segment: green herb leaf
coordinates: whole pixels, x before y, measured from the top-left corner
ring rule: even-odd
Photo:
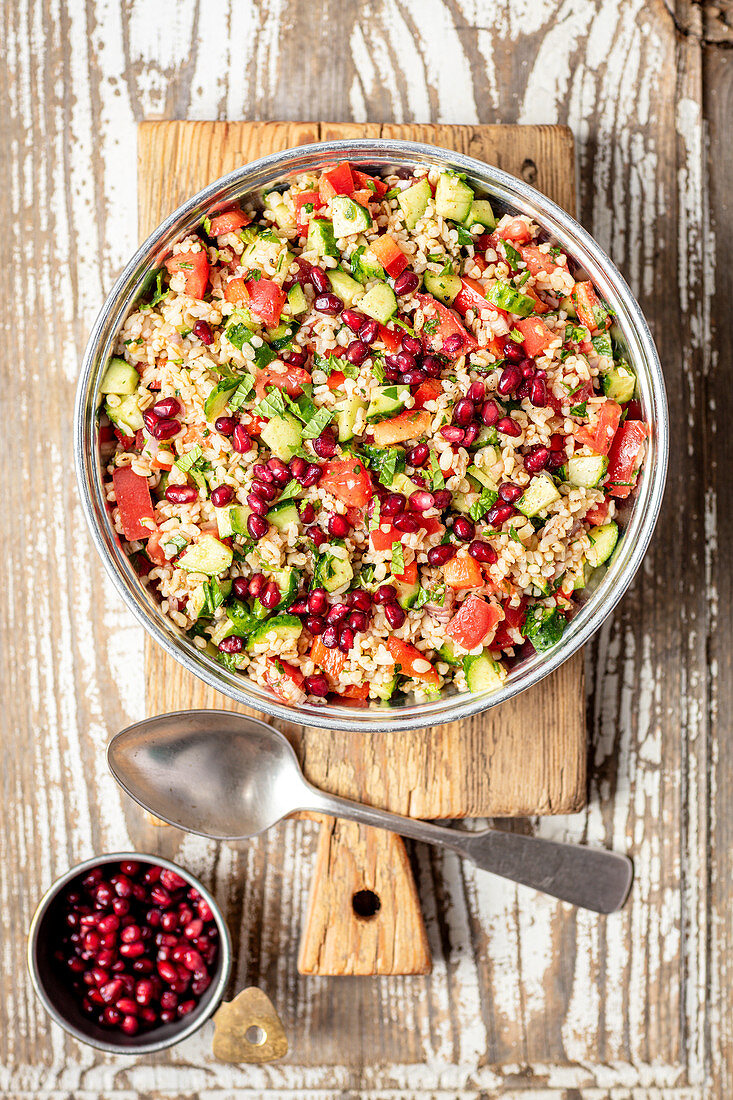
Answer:
[[[362,452],[367,464],[375,471],[380,482],[387,487],[391,487],[396,473],[401,473],[405,467],[405,452],[400,446],[393,446],[382,448],[370,445],[363,445]]]
[[[333,412],[325,408],[319,408],[313,416],[308,421],[303,428],[302,435],[304,439],[312,439],[318,437],[333,418]]]
[[[571,407],[569,411],[571,415],[582,417],[587,417],[587,401],[584,401],[581,403]]]
[[[267,419],[271,419],[275,417],[281,418],[285,416],[286,410],[282,391],[274,387],[268,387],[266,390],[266,397],[255,405],[255,410],[257,414]]]
[[[396,541],[392,543],[391,556],[391,570],[392,574],[400,574],[404,573],[405,568],[403,547],[401,541]]]
[[[392,317],[392,323],[396,325],[408,333],[409,335],[414,336],[414,329],[396,317]]]
[[[254,379],[247,374],[239,384],[229,400],[229,406],[233,411],[242,408],[246,402],[249,395],[254,387]]]
[[[296,496],[301,491],[302,487],[298,481],[294,478],[292,478],[282,491],[280,500],[292,498]]]
[[[216,610],[224,602],[224,593],[221,588],[216,579],[213,578],[203,583],[204,601],[199,617],[212,618]]]
[[[396,197],[400,194],[402,189],[398,187],[394,187],[386,192],[383,199],[391,199]]]
[[[521,344],[523,343],[525,338],[523,333],[515,328],[511,330],[510,335],[511,339],[516,343]]]
[[[477,522],[484,516],[495,503],[498,498],[498,493],[488,488],[484,487],[477,501],[472,504],[469,509],[470,518]]]
[[[203,457],[203,453],[201,447],[196,443],[191,450],[177,458],[174,463],[178,469],[185,473],[191,471]]]
[[[460,226],[455,226],[458,237],[458,242],[461,247],[474,246],[474,239],[470,233]]]
[[[377,381],[381,383],[385,378],[385,357],[382,352],[371,350],[372,368],[372,372]]]
[[[176,557],[187,545],[187,541],[183,536],[174,534],[164,542],[161,543],[166,559],[170,560]]]
[[[430,451],[430,457],[429,470],[431,478],[431,489],[436,490],[441,489],[445,487],[445,478],[442,470],[440,466],[437,454],[431,446]]]
[[[251,343],[253,334],[249,327],[243,323],[232,323],[226,330],[225,335],[231,344],[241,351],[245,343]]]
[[[502,243],[503,252],[508,263],[512,269],[517,269],[522,262],[521,254],[507,241],[505,239]]]
[[[439,585],[432,589],[420,588],[413,609],[418,610],[427,604],[432,603],[440,606],[444,605],[446,590],[445,585]]]
[[[380,526],[381,508],[381,503],[378,497],[374,501],[374,505],[369,525],[370,530],[375,530]]]
[[[433,334],[440,326],[440,321],[438,317],[434,317],[425,321],[423,325],[422,331],[427,334]]]

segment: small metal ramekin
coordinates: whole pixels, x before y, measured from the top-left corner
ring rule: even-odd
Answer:
[[[74,448],[80,494],[93,541],[116,588],[132,613],[158,643],[188,670],[245,706],[253,707],[279,719],[335,729],[380,731],[407,730],[462,719],[501,703],[533,686],[577,651],[602,624],[626,591],[644,556],[660,510],[666,475],[669,431],[665,389],[659,359],[645,319],[626,282],[608,256],[573,218],[535,189],[507,173],[459,153],[423,144],[384,139],[317,143],[264,157],[212,183],[173,212],[139,248],[116,282],[93,327],[83,361],[76,399]],[[622,510],[624,532],[608,566],[596,570],[590,586],[579,596],[584,601],[557,644],[548,651],[534,654],[513,668],[500,691],[477,694],[444,693],[438,701],[391,706],[383,703],[357,709],[338,705],[288,707],[254,682],[219,665],[212,657],[197,649],[161,611],[139,580],[110,522],[102,483],[96,416],[100,381],[122,323],[175,242],[198,225],[203,217],[236,201],[257,199],[263,191],[287,184],[297,174],[327,168],[346,159],[374,172],[412,164],[461,172],[499,210],[527,214],[539,224],[545,234],[568,254],[576,270],[592,280],[617,317],[614,334],[637,375],[641,405],[652,434],[638,488]]]
[[[209,891],[192,875],[180,866],[156,855],[132,852],[118,852],[91,858],[71,868],[51,885],[39,903],[30,925],[28,937],[27,962],[35,991],[49,1014],[60,1026],[79,1041],[110,1053],[129,1055],[141,1055],[163,1050],[183,1040],[199,1029],[215,1012],[224,997],[232,966],[232,951],[230,934],[220,907]],[[61,893],[68,884],[94,868],[126,860],[132,860],[156,865],[175,872],[200,893],[211,909],[219,932],[219,955],[211,983],[194,1010],[179,1021],[158,1027],[149,1032],[129,1037],[117,1031],[100,1027],[83,1015],[74,993],[57,972],[52,955],[58,940],[58,928],[50,928],[54,921],[60,919]]]

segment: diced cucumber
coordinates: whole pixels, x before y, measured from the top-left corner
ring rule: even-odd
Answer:
[[[371,287],[359,302],[359,310],[385,326],[395,313],[397,308],[397,299],[391,287],[385,282],[380,282]]]
[[[281,194],[276,191],[272,191],[264,196],[264,205],[272,214],[276,224],[282,229],[296,229],[296,220],[294,214],[287,206]]]
[[[398,680],[397,674],[390,679],[390,680],[383,684],[370,683],[370,687],[379,699],[386,702],[390,700],[397,686]]]
[[[405,408],[406,402],[410,396],[409,386],[391,385],[378,387],[367,408],[367,420],[374,421],[392,417],[396,415]]]
[[[338,557],[327,548],[316,557],[312,587],[323,586],[329,593],[339,589],[350,583],[353,578],[353,569],[348,559]]]
[[[528,296],[523,294],[508,283],[499,280],[496,284],[489,287],[486,293],[487,301],[498,308],[521,317],[528,317],[534,312],[535,304],[534,300]]]
[[[479,224],[490,230],[495,229],[496,223],[496,219],[489,201],[484,199],[475,199],[468,213],[465,223],[469,228],[475,224]]]
[[[549,475],[541,473],[533,479],[517,503],[516,508],[526,516],[531,517],[543,512],[553,503],[560,498],[560,494],[552,479]]]
[[[589,538],[591,542],[591,548],[586,555],[587,563],[594,568],[605,562],[612,554],[618,541],[619,531],[617,524],[613,521],[594,528],[589,532]]]
[[[110,360],[100,385],[100,393],[105,394],[129,395],[135,393],[139,385],[140,376],[134,366],[128,363],[122,358],[115,357]]]
[[[337,257],[339,254],[332,224],[329,220],[321,218],[310,218],[306,247],[306,251],[314,251],[319,255]]]
[[[498,444],[498,434],[496,428],[493,426],[482,425],[480,429],[479,434],[473,444],[469,445],[469,450],[481,450],[489,445],[494,445]]]
[[[333,292],[341,299],[348,308],[352,308],[364,295],[364,289],[362,285],[350,276],[344,272],[337,269],[336,270],[328,271],[327,275]]]
[[[212,422],[223,415],[230,397],[238,387],[241,381],[241,377],[223,378],[209,393],[204,403],[204,411],[207,422]]]
[[[300,423],[289,413],[281,417],[271,419],[263,428],[261,432],[261,439],[276,457],[280,458],[284,462],[288,462],[300,448],[302,444],[302,431]]]
[[[232,585],[231,580],[225,580],[219,584],[215,582],[205,582],[197,587],[191,594],[188,600],[186,610],[188,615],[195,619],[199,618],[205,610],[208,610],[207,619],[215,609],[209,603],[207,609],[207,591],[218,587],[222,602],[227,599],[231,591]]]
[[[577,320],[577,311],[571,297],[568,295],[560,300],[560,309],[566,313],[568,318],[573,320]]]
[[[503,684],[507,675],[506,670],[501,663],[491,658],[489,654],[485,652],[478,655],[469,655],[463,658],[463,668],[469,690],[474,693],[497,691]]]
[[[292,615],[282,614],[264,622],[252,632],[247,643],[247,651],[251,652],[272,650],[276,645],[279,651],[286,645],[294,645],[301,633],[303,628],[300,619]]]
[[[604,394],[610,399],[622,404],[626,403],[633,398],[636,387],[636,376],[625,363],[618,363],[602,376],[602,385]]]
[[[223,640],[236,634],[237,632],[234,622],[229,617],[225,617],[215,627],[210,636],[210,640],[213,645],[218,647]]]
[[[399,604],[406,610],[413,607],[420,591],[420,585],[417,581],[413,584],[406,583],[393,577],[392,582],[397,592],[398,600]]]
[[[130,394],[121,397],[119,403],[115,405],[110,404],[109,400],[105,401],[105,411],[109,418],[125,435],[130,437],[143,427],[143,419],[137,400],[136,394]]]
[[[544,651],[555,645],[560,639],[567,625],[567,621],[557,607],[551,608],[538,604],[534,604],[527,611],[523,628],[523,632],[538,652]]]
[[[336,423],[338,430],[338,440],[343,443],[353,438],[354,434],[354,426],[359,412],[366,407],[366,401],[359,395],[353,394],[336,405],[334,410]]]
[[[436,214],[441,217],[462,223],[465,221],[474,201],[474,191],[454,173],[446,172],[440,175],[437,185],[435,199]]]
[[[293,344],[293,340],[300,327],[300,323],[294,320],[286,320],[280,322],[276,327],[267,329],[266,333],[270,348],[274,351],[290,350]],[[300,284],[293,284],[297,286]]]
[[[401,472],[394,475],[391,487],[391,492],[400,493],[408,497],[413,493],[422,489],[416,482],[412,480],[405,474]]]
[[[426,291],[448,306],[452,304],[462,287],[461,280],[458,276],[452,273],[438,274],[426,271],[424,275],[424,286]]]
[[[233,550],[211,534],[203,534],[179,557],[177,565],[190,572],[202,573],[211,576],[217,576],[230,568],[233,560]]]
[[[266,519],[280,530],[284,531],[286,527],[292,524],[298,524],[300,519],[296,503],[291,498],[278,502],[268,511]]]
[[[432,196],[432,192],[427,178],[423,178],[410,187],[400,192],[397,197],[398,203],[404,215],[406,228],[411,231],[424,214],[428,203]]]
[[[454,492],[452,499],[452,505],[458,511],[464,515],[468,515],[472,506],[478,499],[478,490],[471,492]]]
[[[451,641],[446,641],[441,647],[438,652],[438,658],[443,661],[451,665],[456,666],[462,664],[462,658],[456,656],[454,646]]]
[[[250,609],[248,605],[237,600],[232,600],[226,607],[227,614],[234,625],[233,633],[242,638],[247,638],[253,631],[259,627],[262,617],[254,614]]]
[[[571,484],[579,487],[592,488],[598,485],[604,476],[608,466],[608,460],[606,456],[596,455],[576,455],[568,459],[566,466],[567,474],[567,481]]]
[[[466,473],[470,476],[474,477],[483,487],[495,491],[499,490],[495,479],[483,468],[478,463],[474,463],[467,469]]]
[[[217,524],[219,537],[223,539],[237,535],[247,536],[247,520],[250,514],[251,510],[248,506],[236,504],[216,509]]]
[[[365,246],[359,246],[352,254],[349,261],[353,277],[361,283],[364,284],[371,279],[379,279],[384,280],[385,274],[383,267],[371,254],[367,253]]]
[[[289,312],[292,316],[296,316],[308,310],[308,301],[302,287],[299,283],[295,283],[288,292],[287,297],[287,304]]]
[[[364,232],[372,226],[372,219],[368,210],[362,205],[345,195],[336,195],[331,199],[330,206],[332,217],[333,233],[336,238],[342,238]]]

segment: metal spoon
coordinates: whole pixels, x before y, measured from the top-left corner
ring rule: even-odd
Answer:
[[[461,831],[393,814],[319,791],[304,778],[295,753],[286,738],[271,726],[252,718],[230,712],[201,710],[180,712],[149,718],[114,735],[107,749],[107,760],[112,773],[126,792],[152,814],[186,831],[216,839],[243,839],[258,835],[295,811],[313,811],[348,819],[452,850],[488,871],[586,909],[608,914],[622,907],[634,876],[630,859],[616,853],[490,829],[477,832]],[[399,752],[399,735],[395,735],[395,752]]]

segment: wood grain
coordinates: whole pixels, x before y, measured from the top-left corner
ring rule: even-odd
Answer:
[[[732,1095],[731,862],[733,771],[730,734],[731,470],[731,153],[730,4],[693,0],[506,0],[498,5],[455,0],[323,0],[322,4],[191,0],[154,4],[146,0],[0,0],[0,207],[4,236],[0,333],[4,404],[2,646],[0,869],[2,996],[0,1003],[0,1095],[9,1100],[144,1100],[271,1098],[443,1100],[727,1100]],[[666,503],[645,563],[632,588],[587,650],[587,715],[591,733],[589,803],[583,814],[514,823],[509,827],[619,848],[635,859],[636,879],[628,909],[608,920],[578,913],[416,845],[410,848],[434,963],[429,977],[328,980],[296,976],[297,945],[319,826],[292,821],[248,846],[220,845],[146,826],[106,773],[102,751],[109,734],[145,714],[143,632],[122,607],[88,541],[70,468],[73,392],[84,341],[101,302],[137,243],[136,125],[150,118],[332,118],[346,122],[567,123],[578,141],[579,218],[620,267],[638,297],[658,343],[668,384],[673,445]],[[132,846],[177,858],[202,877],[225,907],[238,949],[231,992],[255,984],[272,996],[292,1044],[283,1064],[239,1069],[214,1062],[207,1033],[150,1060],[108,1058],[65,1038],[40,1010],[24,968],[24,933],[37,900],[55,876],[82,857]]]

